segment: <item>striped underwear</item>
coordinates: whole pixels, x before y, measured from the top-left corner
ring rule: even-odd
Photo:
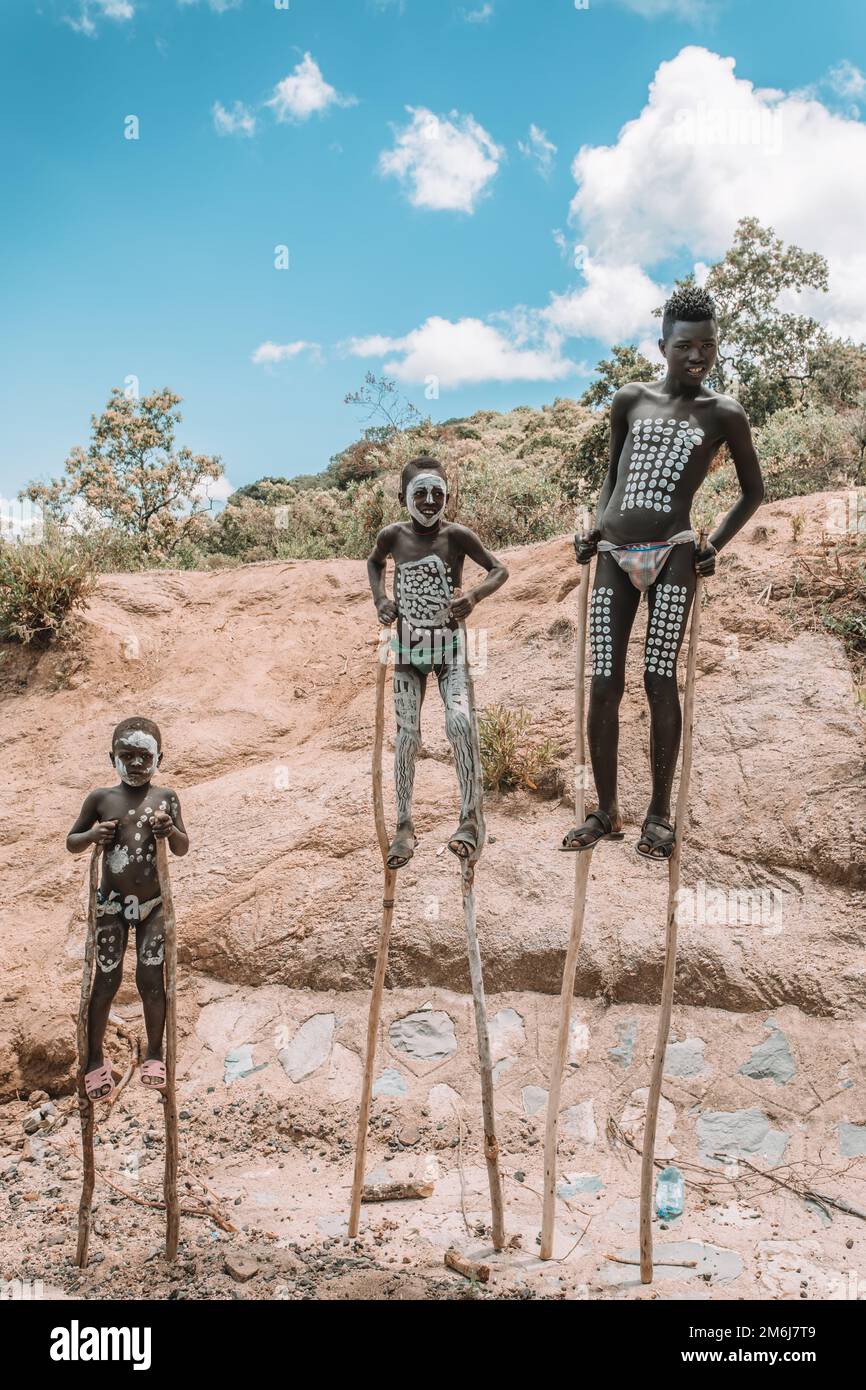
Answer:
[[[608,552],[624,572],[628,574],[633,585],[643,594],[654,583],[675,545],[690,542],[697,544],[697,535],[692,529],[678,533],[664,542],[646,543],[631,545],[619,545],[606,541],[599,541],[597,548],[598,552]]]

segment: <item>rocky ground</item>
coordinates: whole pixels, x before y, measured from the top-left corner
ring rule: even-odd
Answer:
[[[866,1212],[863,1069],[866,818],[863,723],[842,644],[808,622],[790,594],[793,567],[822,564],[822,538],[838,498],[828,494],[775,504],[730,549],[708,591],[701,643],[691,827],[684,853],[679,969],[657,1157],[671,1156],[687,1175],[686,1214],[655,1237],[671,1261],[647,1290],[626,1260],[635,1255],[641,1131],[661,973],[666,874],[636,860],[632,847],[647,798],[647,734],[636,626],[621,741],[626,840],[594,854],[561,1127],[557,1260],[538,1260],[544,1110],[563,952],[570,918],[573,861],[555,848],[572,818],[568,802],[522,793],[488,801],[489,842],[478,874],[479,926],[496,1048],[498,1121],[511,1248],[491,1257],[485,1168],[478,1149],[480,1105],[457,870],[443,846],[457,814],[452,772],[435,690],[425,706],[425,756],[418,768],[419,852],[399,878],[367,1176],[414,1173],[434,1181],[430,1198],[365,1208],[361,1241],[348,1242],[346,1221],[367,996],[378,929],[381,875],[368,796],[375,628],[361,564],[347,561],[258,565],[227,573],[151,573],[105,577],[72,652],[9,656],[2,671],[4,779],[14,795],[0,806],[3,1008],[0,1024],[0,1276],[36,1281],[54,1296],[295,1297],[856,1298],[865,1220],[805,1194],[813,1191]],[[166,781],[179,789],[193,850],[172,868],[180,935],[179,1066],[184,1204],[180,1261],[169,1271],[161,1257],[161,1105],[133,1081],[100,1123],[98,1202],[90,1268],[73,1268],[80,1145],[72,1085],[84,918],[84,864],[65,855],[62,841],[86,790],[104,779],[112,724],[135,711],[162,724]],[[488,653],[477,675],[477,703],[529,707],[539,734],[559,737],[568,781],[573,719],[573,567],[567,538],[510,552],[510,584],[474,616]],[[490,1284],[472,1283],[444,1267],[450,1244],[492,1264]],[[140,1027],[134,985],[125,982],[116,1009],[128,1026]],[[129,1043],[112,1035],[112,1055],[122,1071]]]
[[[433,1183],[429,1198],[364,1206],[360,1239],[347,1237],[354,1131],[367,998],[362,992],[311,994],[281,987],[234,988],[199,977],[186,983],[198,1021],[184,1048],[179,1082],[183,1216],[179,1260],[173,1269],[162,1258],[161,1182],[164,1151],[160,1103],[133,1082],[99,1123],[97,1208],[89,1268],[74,1267],[80,1148],[77,1108],[69,1096],[48,1103],[37,1094],[4,1107],[3,1221],[0,1251],[2,1278],[38,1281],[55,1297],[257,1298],[622,1298],[816,1299],[863,1298],[866,1249],[866,1107],[862,1080],[866,1025],[811,1019],[789,1005],[768,1016],[677,1006],[668,1050],[656,1155],[685,1172],[687,1195],[684,1217],[655,1227],[656,1280],[649,1288],[639,1283],[636,1259],[640,1146],[655,1024],[654,1009],[576,1001],[560,1126],[557,1238],[552,1262],[538,1258],[548,1060],[554,1047],[557,1007],[550,995],[514,994],[489,999],[509,1249],[496,1256],[490,1243],[488,1177],[479,1149],[480,1096],[470,1000],[446,991],[395,990],[385,1000],[369,1149],[368,1182],[417,1178]],[[489,1284],[468,1280],[443,1264],[448,1247],[492,1267]],[[113,1058],[122,1069],[129,1050],[118,1037]],[[842,1211],[831,1199],[859,1209],[860,1217]]]

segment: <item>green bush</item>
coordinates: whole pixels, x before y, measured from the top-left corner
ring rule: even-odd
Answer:
[[[832,488],[845,483],[847,474],[857,463],[850,426],[844,417],[824,406],[797,406],[786,407],[770,416],[755,432],[755,444],[765,481],[767,502]]]
[[[37,544],[0,544],[0,637],[39,647],[46,646],[55,638],[73,612],[86,606],[95,581],[93,559],[86,545],[52,536]]]

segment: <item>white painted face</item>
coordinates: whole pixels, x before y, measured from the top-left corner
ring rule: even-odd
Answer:
[[[122,781],[131,786],[141,786],[151,780],[157,768],[159,752],[155,737],[141,730],[131,730],[124,734],[119,741],[119,747],[124,748],[124,754],[115,751],[115,767]]]
[[[438,523],[444,513],[447,500],[447,483],[442,475],[435,473],[418,473],[410,482],[406,491],[406,504],[410,515],[424,528],[431,528]],[[423,502],[431,504],[438,500],[441,494],[441,505],[437,511],[425,513],[419,510],[418,503]],[[436,494],[434,499],[434,489]]]

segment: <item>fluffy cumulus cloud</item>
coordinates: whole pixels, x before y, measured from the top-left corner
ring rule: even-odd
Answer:
[[[306,52],[291,74],[278,83],[271,98],[266,104],[273,108],[278,120],[300,122],[308,119],[315,114],[322,114],[333,106],[351,106],[356,104],[356,98],[341,94],[325,80],[319,67],[310,53]]]
[[[583,284],[564,293],[553,295],[550,304],[539,316],[564,337],[594,337],[610,343],[632,339],[647,331],[653,320],[653,311],[665,298],[665,290],[637,265],[597,260],[584,253],[580,262]]]
[[[434,316],[402,338],[390,338],[377,335],[351,341],[347,346],[352,354],[362,357],[389,357],[383,369],[403,383],[424,383],[433,376],[443,390],[486,381],[535,381],[558,380],[577,371],[575,364],[561,356],[559,338],[552,332],[535,346],[527,345],[524,333],[515,325],[510,333],[476,318],[464,318],[455,322]]]
[[[241,102],[236,100],[230,109],[226,109],[217,100],[212,108],[214,126],[219,135],[229,135],[238,134],[250,137],[254,135],[256,128],[256,116]]]
[[[735,74],[734,60],[691,45],[656,70],[643,111],[623,127],[614,145],[582,147],[572,164],[577,187],[570,215],[588,252],[583,308],[590,304],[591,272],[599,282],[603,266],[634,275],[676,255],[715,260],[725,252],[739,219],[748,214],[773,227],[783,239],[825,254],[830,264],[831,293],[805,305],[834,331],[866,338],[866,258],[861,230],[866,222],[866,179],[840,177],[839,170],[860,171],[866,163],[866,127],[807,96],[757,88]]]
[[[317,361],[321,359],[321,349],[318,343],[300,340],[285,344],[279,344],[268,340],[258,346],[251,357],[252,364],[271,366],[293,359],[304,353],[308,353],[311,358]]]
[[[405,127],[395,131],[395,147],[380,154],[379,171],[384,176],[395,176],[402,183],[413,207],[434,210],[451,210],[472,213],[497,171],[504,152],[472,116],[451,112],[448,118],[440,117],[425,108],[406,107],[411,119]]]
[[[550,175],[557,150],[556,145],[547,138],[546,133],[533,123],[530,126],[527,141],[518,141],[518,148],[523,155],[534,162],[542,176],[546,178]]]

